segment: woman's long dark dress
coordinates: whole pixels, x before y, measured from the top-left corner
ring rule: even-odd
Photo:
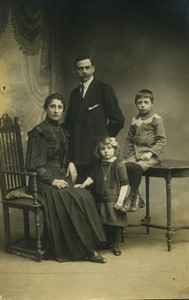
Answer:
[[[98,214],[93,196],[85,189],[74,189],[73,184],[70,180],[65,177],[67,165],[67,138],[63,129],[59,126],[57,122],[53,121],[47,117],[46,120],[41,123],[29,132],[26,165],[28,170],[36,170],[38,174],[37,183],[39,195],[39,201],[43,204],[45,216],[45,239],[46,259],[54,258],[60,261],[68,261],[81,259],[102,242],[106,240]],[[51,186],[54,178],[66,180],[69,184],[68,188],[61,189]]]

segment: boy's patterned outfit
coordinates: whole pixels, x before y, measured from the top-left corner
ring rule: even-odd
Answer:
[[[146,119],[142,119],[140,115],[133,117],[128,135],[126,141],[126,158],[127,162],[136,162],[145,170],[152,166],[157,164],[162,161],[162,155],[163,149],[166,143],[166,135],[164,126],[162,118],[158,114],[154,114]],[[146,161],[140,160],[143,154],[152,151],[153,155],[150,160]]]

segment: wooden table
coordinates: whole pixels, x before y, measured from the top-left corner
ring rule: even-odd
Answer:
[[[189,226],[178,226],[174,227],[172,226],[171,211],[172,200],[171,195],[171,182],[172,178],[184,178],[189,177],[189,161],[169,160],[164,160],[162,163],[152,167],[145,172],[143,176],[145,176],[146,192],[146,214],[145,218],[141,221],[141,225],[146,227],[148,235],[150,227],[155,228],[162,229],[166,230],[167,247],[169,252],[171,251],[172,236],[178,231],[182,229],[189,229]],[[163,226],[154,224],[151,224],[150,209],[150,177],[164,178],[166,183],[165,188],[166,186],[166,207],[167,221],[167,225]]]

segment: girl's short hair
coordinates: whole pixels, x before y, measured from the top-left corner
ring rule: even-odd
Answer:
[[[120,153],[121,152],[120,147],[118,143],[114,137],[101,137],[103,138],[99,138],[98,142],[96,148],[95,146],[94,154],[97,160],[101,160],[102,158],[100,151],[100,147],[101,143],[103,145],[107,145],[111,144],[114,149],[115,149],[115,154],[113,154],[117,157],[119,157]]]
[[[147,89],[143,89],[139,91],[138,92],[135,97],[135,105],[137,101],[137,100],[143,98],[149,98],[153,104],[154,100],[154,96],[153,93],[149,90]]]
[[[63,96],[59,93],[54,93],[46,97],[45,101],[43,106],[44,110],[47,110],[48,107],[51,102],[55,99],[56,99],[60,100],[63,105],[63,111],[65,111],[65,101]]]

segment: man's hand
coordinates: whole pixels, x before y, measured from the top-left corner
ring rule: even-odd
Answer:
[[[75,182],[77,178],[77,171],[74,163],[72,162],[70,162],[68,166],[66,177],[68,177],[70,174],[72,182]]]

